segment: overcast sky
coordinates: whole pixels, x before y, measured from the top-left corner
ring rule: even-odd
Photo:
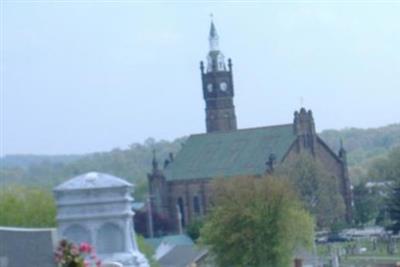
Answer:
[[[204,102],[202,98],[199,61],[204,60],[208,51],[209,13],[213,13],[223,53],[233,61],[236,112],[239,128],[255,127],[292,122],[294,111],[300,107],[302,98],[305,107],[313,110],[317,130],[351,127],[377,127],[400,121],[400,2],[373,3],[353,2],[349,3],[317,2],[221,3],[154,3],[119,1],[10,1],[2,1],[1,26],[2,30],[1,65],[1,154],[28,153],[52,154],[79,153],[109,150],[116,147],[125,148],[131,143],[140,142],[149,137],[171,140],[177,137],[205,131]]]

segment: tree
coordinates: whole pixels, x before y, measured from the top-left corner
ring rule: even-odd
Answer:
[[[215,257],[218,266],[250,266],[254,267],[265,266],[277,267],[288,266],[296,248],[301,247],[308,247],[312,244],[313,232],[313,223],[312,219],[299,202],[289,183],[274,177],[239,177],[227,179],[217,179],[212,183],[214,205],[201,230],[200,242],[208,246]]]
[[[51,193],[43,189],[21,186],[8,186],[0,189],[0,225],[5,226],[32,227],[54,227],[56,219],[56,209],[53,197]]]
[[[197,241],[200,236],[200,231],[204,224],[204,220],[202,219],[196,219],[188,225],[187,224],[186,231],[187,234],[192,240]]]
[[[390,226],[389,225],[389,229],[393,230],[394,233],[397,234],[400,232],[400,182],[397,182],[393,187],[391,191],[391,195],[389,201],[388,209],[390,218],[392,222]]]
[[[343,198],[339,191],[339,186],[336,178],[328,174],[322,166],[320,162],[312,158],[311,155],[304,153],[292,160],[285,163],[276,170],[276,173],[281,176],[286,176],[293,185],[306,207],[316,218],[318,228],[331,227],[342,222],[345,214],[345,207]]]
[[[372,163],[370,167],[368,172],[370,177],[376,180],[385,181],[395,181],[400,182],[400,146],[393,149],[388,153],[386,157],[379,158]]]
[[[393,230],[396,233],[400,232],[400,146],[390,151],[386,158],[382,158],[374,162],[370,168],[369,173],[375,177],[379,177],[379,179],[388,182],[392,184],[389,187],[389,197],[387,201],[387,210],[389,217],[390,221],[387,229]]]
[[[376,220],[378,216],[381,211],[380,207],[382,206],[383,202],[383,198],[380,194],[380,190],[376,188],[367,189],[365,182],[355,186],[353,190],[354,202],[354,220],[355,224],[359,226],[363,226],[369,222]]]

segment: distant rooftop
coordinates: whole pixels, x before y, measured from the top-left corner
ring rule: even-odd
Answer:
[[[90,173],[83,174],[75,177],[61,184],[54,189],[56,191],[71,190],[94,189],[98,188],[121,187],[128,187],[132,186],[132,184],[122,179],[108,174],[95,172],[88,172]]]
[[[162,267],[178,267],[195,266],[195,261],[208,253],[207,249],[201,248],[194,245],[178,245],[173,248],[165,255],[158,260],[159,265]]]
[[[167,243],[174,246],[181,245],[194,245],[194,243],[190,237],[186,235],[182,234],[178,235],[169,235],[157,238],[148,238],[144,240],[155,249],[162,243]]]

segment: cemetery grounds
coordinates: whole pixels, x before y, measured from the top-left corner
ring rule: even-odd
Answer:
[[[328,262],[335,254],[339,256],[340,267],[375,267],[384,264],[393,264],[400,261],[400,237],[394,238],[392,242],[390,242],[386,239],[373,237],[356,238],[353,241],[317,244],[317,252],[320,258],[324,262]]]

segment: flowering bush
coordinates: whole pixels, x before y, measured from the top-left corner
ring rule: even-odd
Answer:
[[[89,267],[93,266],[100,267],[101,261],[97,257],[94,250],[90,244],[86,243],[82,243],[78,246],[66,240],[61,240],[59,243],[57,248],[55,252],[55,260],[59,267]]]

